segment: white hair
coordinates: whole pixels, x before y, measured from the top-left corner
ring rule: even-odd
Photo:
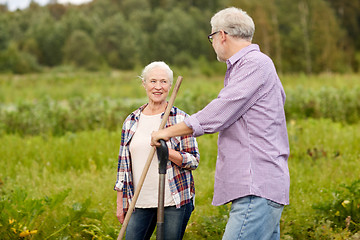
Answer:
[[[144,83],[147,78],[147,74],[152,70],[156,68],[159,68],[165,70],[168,76],[168,79],[170,82],[172,86],[173,80],[173,72],[170,68],[165,62],[161,61],[155,61],[149,64],[144,68],[140,77]]]
[[[211,23],[212,31],[217,31],[222,30],[226,32],[230,35],[236,37],[249,41],[251,41],[253,37],[255,30],[255,25],[251,17],[244,11],[238,8],[233,7],[229,7],[218,12],[212,17],[210,23]]]

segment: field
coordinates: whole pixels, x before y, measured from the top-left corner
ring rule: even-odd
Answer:
[[[121,124],[126,115],[146,101],[145,93],[137,76],[140,72],[73,72],[66,69],[59,69],[31,75],[0,75],[0,239],[116,239],[120,226],[115,216],[115,203],[116,195],[112,187],[115,183]],[[291,153],[289,164],[291,182],[290,205],[285,207],[281,221],[281,239],[360,239],[360,127],[360,75],[321,75],[317,76],[291,75],[281,76],[287,96],[286,110]],[[201,157],[200,166],[194,173],[196,188],[196,205],[187,229],[185,239],[221,239],[228,216],[228,206],[215,207],[211,205],[217,147],[217,134],[198,137]],[[205,76],[193,71],[182,69],[175,71],[175,76],[181,72],[185,78],[174,104],[191,114],[200,109],[216,96],[222,85],[223,76]]]

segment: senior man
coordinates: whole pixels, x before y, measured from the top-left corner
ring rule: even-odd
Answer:
[[[288,166],[289,146],[284,109],[285,99],[285,93],[272,60],[260,51],[259,46],[251,42],[256,27],[251,17],[241,9],[232,7],[221,10],[212,17],[211,22],[212,32],[208,38],[217,55],[217,60],[227,63],[227,69],[224,81],[224,87],[216,98],[205,107],[182,122],[168,128],[153,132],[151,144],[158,147],[158,139],[168,140],[170,137],[191,134],[196,137],[205,134],[219,132],[218,141],[218,153],[216,167],[213,202],[215,206],[232,203],[228,221],[224,232],[223,239],[249,239],[253,240],[280,239],[280,220],[284,205],[289,204],[289,194],[290,180]]]

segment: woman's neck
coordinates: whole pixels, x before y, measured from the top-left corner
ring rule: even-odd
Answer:
[[[159,104],[155,104],[150,102],[145,108],[143,111],[144,114],[147,115],[154,115],[159,114],[165,111],[167,104],[167,102],[163,102]]]

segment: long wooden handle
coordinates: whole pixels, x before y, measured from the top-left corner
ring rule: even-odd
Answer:
[[[155,147],[153,147],[150,152],[149,154],[143,170],[137,187],[136,187],[134,195],[126,215],[120,231],[117,240],[122,240],[124,235],[131,216],[142,187],[149,168],[152,160],[155,153]],[[159,129],[163,129],[165,126],[169,116],[172,107],[181,84],[182,80],[182,76],[179,76],[177,80],[173,90],[166,109],[160,125]]]

